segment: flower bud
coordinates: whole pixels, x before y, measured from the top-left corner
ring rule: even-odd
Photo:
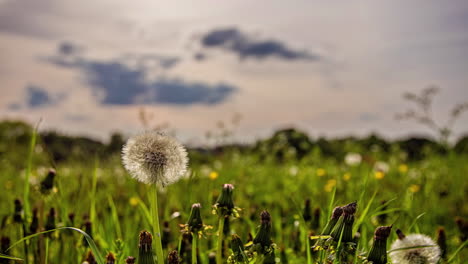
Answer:
[[[5,236],[2,236],[0,239],[0,252],[2,253],[6,253],[7,250],[10,246],[10,238]]]
[[[181,262],[180,258],[179,257],[178,252],[175,250],[174,250],[170,252],[168,256],[167,263],[168,264],[180,264]]]
[[[152,246],[152,236],[149,232],[145,231],[141,231],[139,237],[139,246],[138,244],[139,250],[139,263],[142,264],[153,264],[157,263],[154,260]]]
[[[262,250],[267,247],[268,247],[272,244],[271,235],[271,227],[272,229],[271,220],[271,215],[267,212],[269,211],[264,211],[260,213],[261,220],[261,224],[259,230],[256,235],[253,241],[255,245],[256,244],[260,244],[262,246]]]
[[[136,259],[134,258],[136,257],[128,256],[125,261],[126,264],[135,264]]]
[[[116,260],[114,255],[110,252],[106,255],[106,264],[115,264],[115,262]]]
[[[23,221],[23,216],[24,212],[23,210],[23,206],[20,200],[19,199],[15,199],[14,202],[14,212],[13,219],[15,223],[22,223]]]
[[[335,207],[333,211],[330,219],[322,232],[322,235],[330,235],[331,232],[339,219],[343,212],[343,211],[342,207],[338,207],[340,206],[336,207]]]
[[[33,210],[32,220],[29,229],[30,234],[34,234],[37,233],[38,229],[39,229],[39,225],[38,210],[39,209],[35,208]]]
[[[443,227],[439,227],[437,231],[437,243],[439,246],[441,250],[441,257],[442,259],[446,259],[447,251],[447,240],[445,230]]]
[[[51,230],[56,228],[56,212],[54,208],[50,208],[49,212],[47,216],[47,220],[45,225],[45,229],[46,231]],[[50,233],[47,234],[50,235]]]
[[[310,199],[306,199],[304,205],[303,218],[305,222],[308,222],[312,220],[311,210],[310,203]]]
[[[335,241],[339,241],[341,236],[341,241],[344,242],[352,242],[353,240],[352,235],[352,231],[354,220],[354,215],[356,211],[357,207],[357,204],[358,203],[354,202],[349,204],[342,207],[343,214],[341,215],[330,234],[330,235]]]
[[[85,262],[89,263],[90,264],[98,264],[96,260],[94,255],[93,255],[92,251],[88,251],[88,252],[86,256]]]
[[[192,205],[191,211],[187,224],[189,231],[195,234],[203,228],[203,221],[202,221],[200,209],[201,207],[200,203],[196,203]]]
[[[231,239],[231,243],[230,245],[231,249],[233,252],[232,258],[234,261],[244,263],[248,261],[245,255],[244,250],[244,246],[239,236],[235,234],[233,234]]]
[[[386,264],[387,262],[387,252],[386,250],[387,240],[390,234],[392,226],[383,226],[377,228],[374,233],[374,242],[367,258],[368,261],[372,261],[373,264]]]
[[[318,207],[314,209],[313,213],[313,217],[311,225],[312,230],[317,230],[319,228],[320,224],[320,218],[321,212],[319,207]]]
[[[215,207],[219,216],[227,217],[232,215],[234,207],[233,197],[233,192],[234,186],[231,184],[224,184],[222,190],[222,191],[216,202]]]
[[[50,169],[47,176],[44,179],[40,184],[40,191],[42,194],[46,194],[50,193],[53,188],[54,184],[54,179],[56,175],[56,171],[54,169]]]

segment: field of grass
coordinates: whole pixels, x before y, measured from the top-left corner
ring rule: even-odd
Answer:
[[[296,264],[333,262],[333,251],[307,250],[318,241],[307,238],[320,234],[329,219],[333,208],[353,202],[358,204],[353,229],[356,251],[350,262],[362,263],[372,246],[374,231],[378,226],[393,225],[387,248],[397,237],[395,230],[400,228],[405,234],[416,233],[426,234],[436,240],[438,228],[443,227],[446,235],[446,256],[440,263],[467,263],[466,236],[468,185],[468,157],[459,154],[433,155],[418,161],[407,161],[403,155],[384,156],[375,151],[361,152],[363,159],[359,165],[348,165],[341,159],[324,157],[318,152],[310,153],[300,160],[292,159],[277,160],[272,157],[264,157],[254,152],[247,153],[233,150],[217,154],[209,154],[190,153],[192,158],[187,175],[177,182],[159,190],[159,212],[165,256],[170,250],[178,249],[184,263],[191,263],[190,239],[182,235],[180,225],[187,222],[192,204],[199,203],[204,224],[212,226],[199,241],[198,263],[215,263],[211,256],[216,252],[218,217],[212,211],[223,185],[229,183],[234,185],[233,198],[236,207],[240,208],[239,218],[231,218],[225,229],[224,260],[233,252],[229,247],[231,234],[237,234],[245,244],[256,235],[260,222],[260,213],[266,209],[271,215],[271,237],[275,248],[276,262]],[[145,230],[152,231],[148,186],[130,177],[123,167],[118,153],[104,159],[91,156],[87,159],[55,164],[56,175],[51,186],[45,181],[50,165],[39,148],[32,152],[8,153],[25,161],[21,166],[4,161],[0,163],[1,205],[0,209],[2,245],[0,253],[23,259],[19,261],[0,259],[0,263],[82,263],[91,248],[98,260],[103,261],[106,254],[111,251],[116,257],[116,263],[124,263],[128,255],[138,258],[139,232]],[[37,235],[16,244],[25,234],[29,236],[34,212],[38,217],[36,232],[61,227],[76,227],[86,232],[95,243],[96,248],[90,247],[81,233],[72,230],[64,229],[41,235]],[[388,170],[377,171],[374,167],[379,160],[388,165]],[[15,213],[15,198],[21,201],[22,210]],[[7,250],[7,237],[13,247]],[[310,207],[304,207],[308,199]],[[461,227],[465,223],[464,234]]]

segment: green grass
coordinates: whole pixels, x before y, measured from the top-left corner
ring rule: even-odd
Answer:
[[[259,220],[259,213],[266,209],[271,213],[273,224],[273,239],[278,247],[276,255],[280,255],[279,247],[284,250],[289,263],[316,263],[321,254],[307,252],[307,238],[310,232],[319,235],[335,206],[358,201],[358,207],[354,229],[360,233],[357,256],[366,254],[370,249],[374,229],[381,224],[391,225],[407,233],[418,232],[434,237],[437,227],[444,226],[447,234],[448,254],[451,263],[465,263],[468,259],[466,244],[461,241],[459,231],[454,221],[456,216],[468,217],[467,195],[468,185],[466,178],[468,168],[467,157],[452,154],[445,156],[432,156],[419,162],[408,162],[396,155],[386,158],[391,170],[380,180],[375,178],[371,164],[365,163],[352,168],[340,162],[315,155],[298,162],[293,160],[280,163],[270,160],[261,160],[255,153],[246,155],[233,152],[191,164],[190,169],[192,174],[176,183],[158,191],[160,222],[167,221],[171,236],[164,250],[165,256],[171,250],[178,248],[180,237],[179,225],[187,221],[191,204],[198,202],[202,204],[202,216],[205,224],[213,226],[210,236],[198,240],[201,263],[207,263],[208,253],[216,251],[217,216],[212,214],[212,207],[223,183],[231,183],[235,186],[234,195],[235,205],[242,208],[240,219],[231,220],[230,229],[246,242],[249,234],[255,235]],[[20,226],[12,221],[13,200],[19,198],[23,200],[27,223],[29,227],[33,208],[42,208],[40,215],[45,216],[51,207],[57,208],[57,225],[59,229],[69,223],[68,214],[75,213],[74,227],[82,229],[86,218],[92,222],[92,233],[80,235],[62,230],[49,237],[48,263],[81,263],[89,248],[103,261],[104,252],[120,252],[119,259],[138,254],[138,235],[140,230],[152,230],[150,206],[147,202],[149,187],[132,179],[124,170],[117,155],[104,160],[91,159],[57,164],[56,190],[45,196],[39,192],[39,183],[46,175],[49,164],[26,153],[8,154],[27,156],[24,169],[5,162],[0,163],[0,186],[4,186],[0,196],[0,219],[4,219],[0,231],[0,236],[8,236],[15,246],[0,256],[24,259],[23,242],[27,240],[31,261],[33,249],[37,247],[39,236],[21,237]],[[301,212],[305,199],[310,199],[314,208],[320,208],[320,229],[310,231],[310,224],[303,221]],[[377,216],[387,214],[386,223],[377,223]],[[208,175],[212,170],[219,173],[218,179],[211,179]],[[405,164],[410,168],[406,173],[399,170],[400,164]],[[325,175],[317,176],[318,168],[325,170]],[[342,178],[345,173],[351,173],[349,181]],[[93,243],[83,244],[83,235]],[[397,236],[392,232],[388,246]],[[336,184],[331,189],[326,186],[336,180]],[[188,252],[182,257],[189,258],[192,252]],[[299,228],[295,228],[295,220],[300,222]],[[44,153],[34,153],[38,158]],[[114,242],[121,238],[122,244]],[[33,137],[31,147],[35,145]]]

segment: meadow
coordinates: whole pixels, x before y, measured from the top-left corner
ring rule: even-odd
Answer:
[[[238,210],[238,217],[231,217],[224,221],[222,251],[224,264],[230,258],[231,263],[272,263],[249,251],[265,221],[263,211],[267,210],[271,218],[269,234],[273,243],[269,246],[275,253],[273,263],[364,263],[374,242],[374,230],[380,226],[393,226],[387,241],[387,250],[398,237],[395,231],[399,229],[406,234],[416,233],[427,235],[437,242],[442,251],[441,263],[467,263],[468,187],[466,176],[468,170],[467,155],[450,149],[443,153],[430,152],[413,160],[404,150],[392,147],[390,151],[384,151],[378,146],[368,147],[343,141],[337,145],[343,152],[332,156],[316,145],[303,153],[298,149],[275,141],[266,141],[254,148],[230,147],[205,151],[194,149],[189,151],[190,161],[187,172],[178,182],[158,189],[159,213],[164,254],[177,250],[182,263],[216,263],[218,219],[213,207],[217,202],[224,184],[233,184],[233,202]],[[97,155],[87,154],[71,160],[53,161],[41,136],[33,133],[27,135],[20,147],[14,142],[2,142],[0,170],[1,254],[0,263],[132,263],[128,256],[134,256],[137,263],[147,263],[138,257],[141,251],[140,230],[152,231],[152,221],[149,197],[150,187],[133,179],[123,167],[119,151]],[[327,248],[323,246],[331,236],[320,236],[332,215],[333,208],[345,205],[356,201],[357,206],[352,225],[352,242],[333,244]],[[203,220],[203,233],[198,240],[198,250],[193,256],[191,234],[185,230],[194,203],[201,203],[200,214]],[[246,248],[236,262],[231,240],[238,237]],[[337,256],[348,249],[348,256],[342,258]],[[59,229],[63,227],[74,227],[80,230]],[[68,152],[73,155],[74,149],[71,145]],[[106,256],[110,251],[116,260]],[[41,234],[45,230],[56,230]]]

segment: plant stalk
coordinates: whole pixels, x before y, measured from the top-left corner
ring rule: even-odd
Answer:
[[[192,264],[197,264],[197,256],[198,238],[197,234],[193,233],[192,234]]]
[[[152,184],[150,191],[150,198],[151,208],[153,231],[153,236],[154,246],[156,254],[158,264],[163,264],[164,262],[164,256],[162,247],[161,236],[158,211],[158,207],[157,186],[156,184]]]
[[[223,262],[222,258],[223,244],[223,238],[224,232],[223,234],[224,226],[224,217],[222,216],[220,217],[219,218],[218,239],[217,246],[216,263],[218,264],[222,264]]]

